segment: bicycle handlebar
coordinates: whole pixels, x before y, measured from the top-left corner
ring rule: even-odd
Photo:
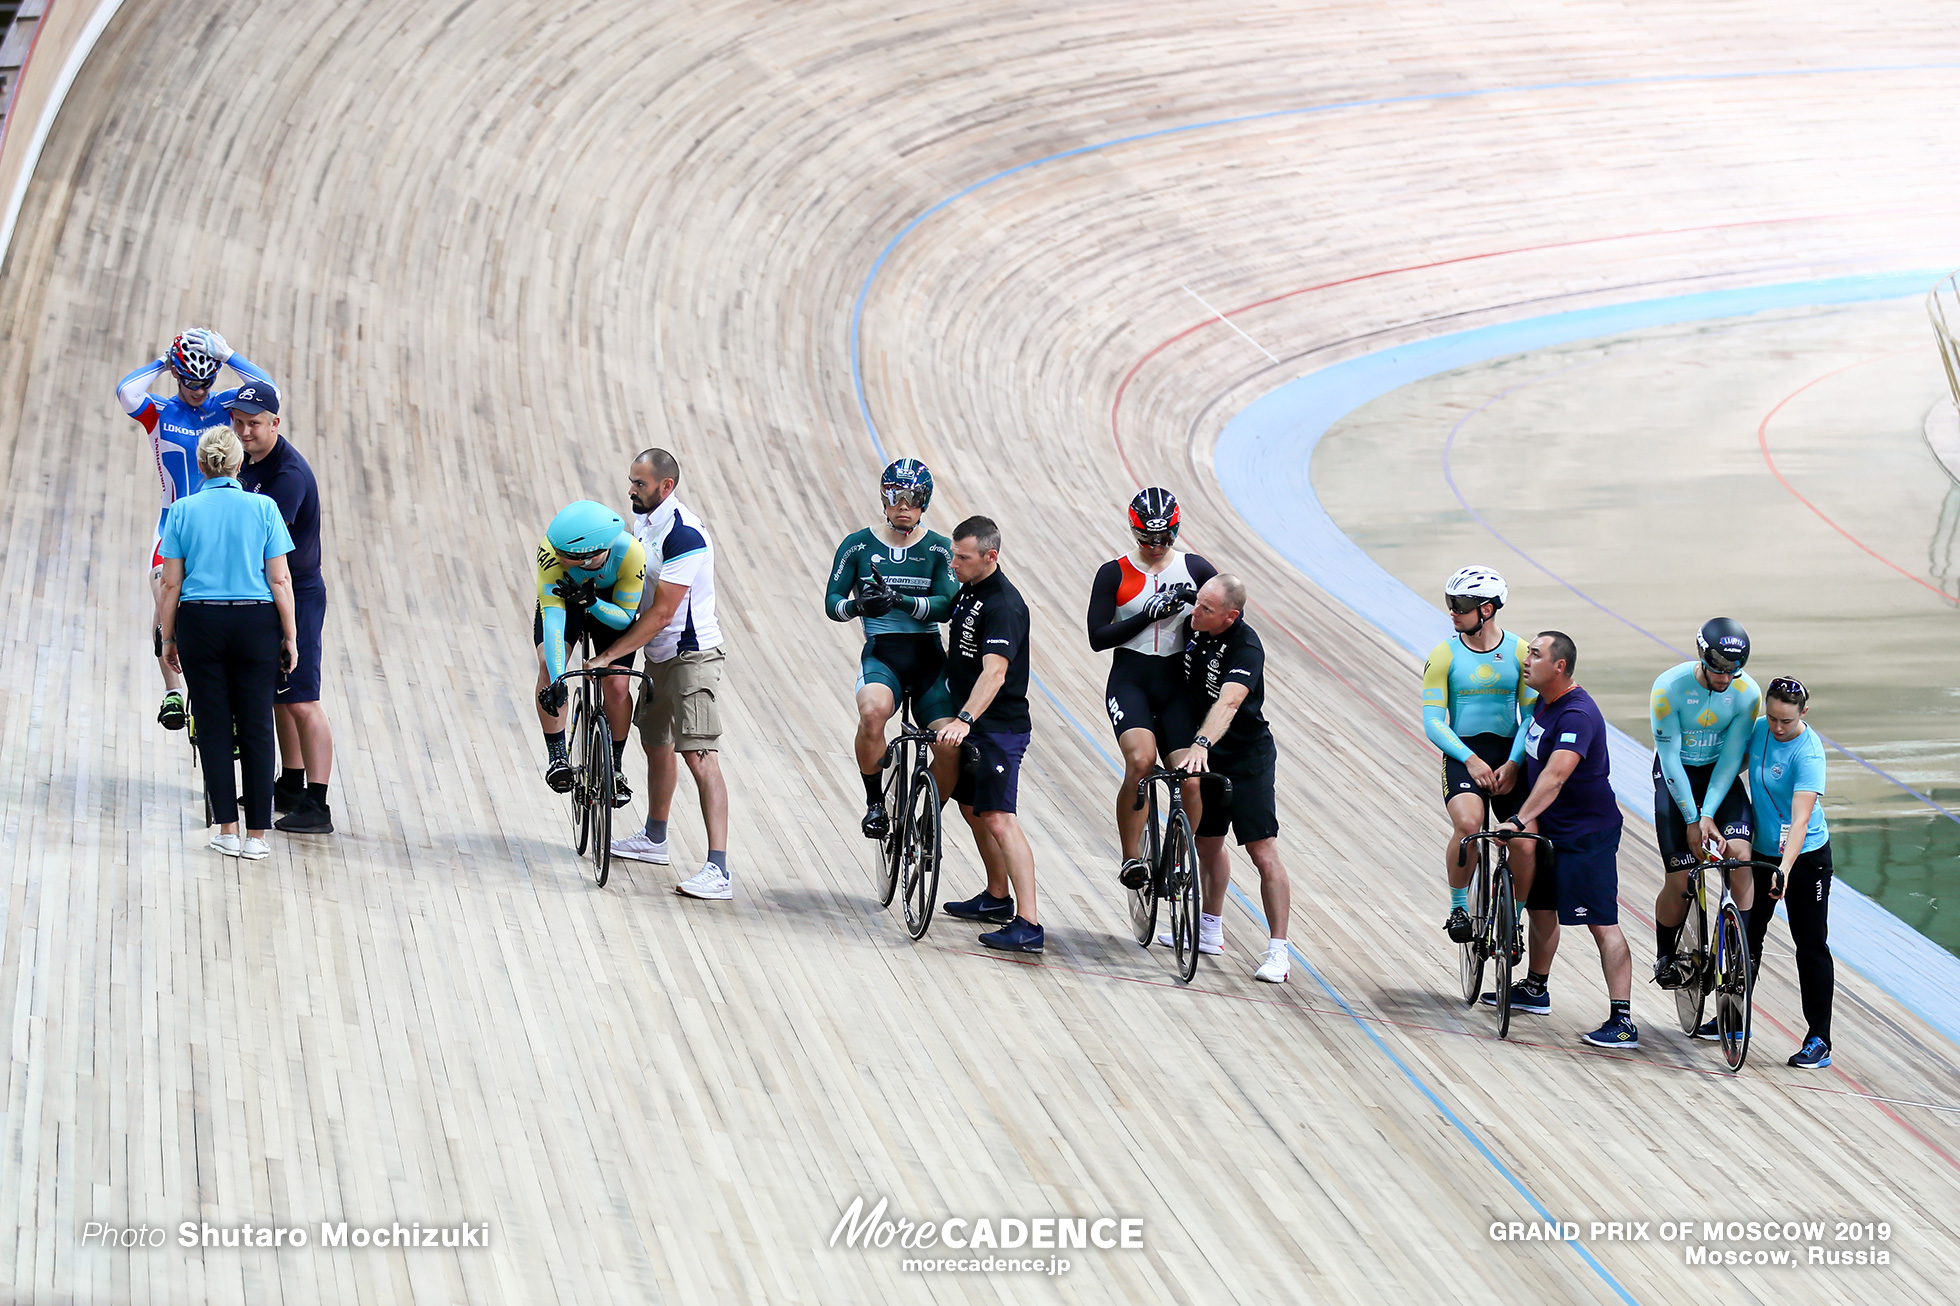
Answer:
[[[894,762],[901,747],[909,742],[930,744],[937,740],[937,732],[917,725],[909,719],[900,718],[900,732],[888,743],[881,762],[881,770]]]
[[[1232,781],[1227,777],[1214,771],[1194,772],[1183,768],[1169,769],[1160,767],[1138,781],[1133,810],[1141,810],[1145,807],[1148,787],[1154,783],[1179,784],[1188,779],[1214,779],[1223,786],[1224,800],[1229,803],[1233,793]]]
[[[630,676],[651,682],[651,677],[645,672],[635,669],[607,665],[588,669],[568,669],[562,673],[560,679],[567,680],[576,677]]]
[[[1552,847],[1554,842],[1548,837],[1520,830],[1499,829],[1476,832],[1460,840],[1457,864],[1460,867],[1466,864],[1468,847],[1471,842],[1482,840],[1495,840],[1503,842],[1521,838]]]

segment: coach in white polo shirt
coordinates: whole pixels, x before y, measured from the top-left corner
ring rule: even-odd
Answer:
[[[718,701],[725,652],[715,610],[712,545],[702,520],[674,496],[681,471],[672,453],[652,447],[639,454],[629,469],[629,495],[634,513],[634,533],[646,549],[649,571],[657,574],[657,584],[647,586],[636,621],[587,666],[599,666],[649,644],[647,671],[653,683],[642,687],[634,716],[648,759],[648,818],[644,830],[612,844],[614,856],[664,865],[669,863],[667,825],[677,781],[676,752],[684,758],[698,788],[709,849],[704,868],[676,886],[677,893],[721,901],[732,898],[727,849],[727,792],[717,756],[721,722]]]

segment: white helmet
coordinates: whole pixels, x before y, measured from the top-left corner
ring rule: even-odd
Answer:
[[[1489,567],[1474,565],[1464,567],[1450,576],[1445,586],[1446,597],[1466,596],[1492,602],[1497,609],[1503,607],[1507,596],[1507,587],[1500,574]]]

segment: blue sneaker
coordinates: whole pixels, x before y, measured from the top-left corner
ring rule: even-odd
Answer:
[[[1788,1065],[1805,1069],[1820,1069],[1830,1066],[1832,1062],[1830,1047],[1823,1039],[1812,1036],[1807,1038],[1802,1048],[1788,1059]]]
[[[1014,903],[1011,897],[997,898],[985,890],[969,900],[943,903],[943,911],[950,916],[964,920],[1006,925],[1015,919]]]
[[[1717,1020],[1711,1016],[1701,1025],[1697,1028],[1692,1037],[1699,1040],[1720,1042],[1721,1038]]]
[[[1581,1040],[1595,1046],[1619,1049],[1637,1049],[1639,1045],[1637,1028],[1626,1015],[1614,1014],[1599,1029],[1581,1035]]]
[[[987,947],[1005,951],[1042,952],[1045,944],[1045,932],[1042,926],[1030,923],[1016,916],[1001,930],[980,935],[979,942]]]
[[[1548,1014],[1550,1009],[1550,1004],[1548,988],[1534,988],[1526,981],[1517,981],[1510,988],[1510,1002],[1513,1011],[1534,1014]],[[1480,1001],[1485,1005],[1496,1006],[1498,996],[1493,990],[1482,994]]]

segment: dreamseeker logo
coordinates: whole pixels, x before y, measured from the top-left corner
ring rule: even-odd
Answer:
[[[870,1250],[899,1249],[910,1253],[948,1250],[960,1255],[928,1257],[906,1256],[901,1267],[905,1272],[1035,1272],[1058,1276],[1072,1268],[1069,1260],[1051,1253],[1070,1250],[1134,1250],[1143,1248],[1143,1219],[1135,1217],[1059,1217],[1055,1216],[949,1217],[936,1222],[889,1216],[889,1199],[881,1197],[870,1207],[860,1195],[842,1213],[829,1238],[828,1246]],[[995,1253],[1024,1251],[1052,1254],[1004,1257]]]

